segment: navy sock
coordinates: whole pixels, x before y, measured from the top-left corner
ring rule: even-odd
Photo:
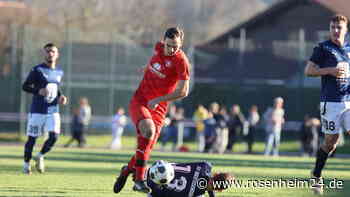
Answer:
[[[32,157],[33,148],[35,144],[36,140],[36,137],[28,136],[28,139],[25,145],[24,156],[24,161],[26,162],[30,162],[30,161]]]
[[[317,153],[317,156],[314,170],[313,171],[313,175],[316,177],[321,177],[321,171],[322,171],[324,167],[328,157],[328,153],[327,153],[321,148],[320,148]]]
[[[54,145],[58,138],[58,134],[54,133],[55,132],[50,132],[49,134],[49,138],[45,141],[44,145],[41,150],[40,153],[44,155],[45,153],[49,152]]]

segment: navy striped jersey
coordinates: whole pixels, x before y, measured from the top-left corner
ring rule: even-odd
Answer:
[[[331,41],[327,40],[318,44],[314,49],[311,58],[310,56],[310,61],[318,65],[320,68],[341,66],[345,68],[345,75],[340,78],[335,77],[330,75],[321,76],[321,89],[320,102],[335,102],[350,101],[350,94],[349,89],[350,81],[349,79],[350,75],[349,71],[350,55],[350,46],[347,42],[342,46],[344,47],[340,47]]]
[[[175,177],[169,184],[161,186],[156,184],[151,180],[149,176],[147,176],[147,184],[151,189],[151,196],[154,197],[198,197],[204,195],[206,191],[206,184],[208,183],[211,176],[211,172],[212,166],[207,162],[197,162],[193,163],[173,163],[174,168],[175,172]],[[211,197],[214,197],[214,192],[208,192]]]
[[[63,70],[56,67],[55,69],[49,67],[44,63],[36,66],[32,68],[25,81],[23,84],[22,89],[25,91],[33,94],[32,102],[30,112],[31,113],[49,114],[59,112],[58,99],[61,94],[59,90],[60,83],[63,76]],[[39,90],[42,88],[47,88],[48,92],[49,92],[48,96],[43,96],[39,95]]]

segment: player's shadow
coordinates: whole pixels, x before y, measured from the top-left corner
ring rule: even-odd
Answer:
[[[219,158],[215,155],[211,155],[199,153],[195,155],[183,153],[181,155],[176,153],[167,155],[163,153],[156,152],[153,153],[149,164],[156,160],[166,160],[172,162],[183,162],[206,161],[211,163],[216,167],[242,167],[263,168],[298,169],[303,169],[307,170],[311,169],[314,164],[314,160],[306,161],[277,160],[273,158],[267,158],[264,160],[237,158],[237,156],[225,155],[225,158]],[[133,153],[133,152],[103,153],[99,153],[82,151],[76,150],[78,151],[62,152],[56,152],[46,159],[50,161],[79,162],[90,163],[105,163],[120,164],[120,165],[128,163]],[[109,168],[102,168],[98,165],[94,168],[64,168],[54,167],[49,171],[60,172],[65,172],[69,171],[73,173],[115,173],[119,172],[119,167],[112,170]],[[328,170],[349,171],[350,167],[344,167],[349,165],[347,164],[343,161],[330,161],[327,167]],[[0,159],[16,159],[20,160],[24,157],[17,155],[1,154]],[[5,169],[9,171],[19,171],[20,166],[2,166],[2,170]]]

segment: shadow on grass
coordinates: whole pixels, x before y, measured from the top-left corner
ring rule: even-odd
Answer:
[[[314,164],[314,161],[307,162],[295,161],[282,161],[274,159],[268,160],[249,159],[245,159],[221,158],[213,158],[213,155],[198,154],[197,156],[191,155],[160,155],[156,153],[152,155],[152,159],[149,161],[149,164],[156,160],[165,160],[173,162],[186,162],[203,161],[207,161],[211,163],[216,167],[222,166],[225,167],[240,167],[263,168],[295,169],[302,169],[307,170],[311,169]],[[66,152],[62,154],[60,153],[51,156],[47,156],[48,161],[76,162],[97,163],[109,163],[123,165],[128,163],[131,157],[131,154],[125,153],[101,153],[79,152]],[[114,173],[119,171],[116,166],[116,170],[104,170],[98,166],[95,168],[87,168],[79,169],[75,168],[71,169],[63,168],[53,168],[49,171],[65,172],[69,171],[69,172],[92,173]],[[326,166],[327,170],[348,171],[350,170],[350,167],[344,167],[345,163],[340,162],[338,163],[331,163]],[[16,159],[23,160],[22,156],[12,155],[6,154],[1,154],[0,159]]]
[[[165,155],[160,155],[156,152],[152,156],[151,161],[160,160],[165,160],[173,162],[184,162],[203,161],[207,161],[215,165],[224,166],[243,166],[247,167],[282,168],[308,169],[311,165],[315,164],[313,160],[309,162],[291,161],[279,161],[275,158],[271,158],[271,160],[258,160],[240,159],[236,159],[230,158],[229,159],[230,155],[224,158],[213,158],[214,155],[210,155],[198,153],[196,156],[190,155],[185,154],[180,156],[174,155],[169,156]],[[89,157],[89,161],[95,162],[102,161],[97,158],[99,157],[103,157],[103,161],[107,161],[116,162],[120,161],[128,162],[132,155],[133,154],[121,153],[101,153],[79,152],[81,153],[75,152],[64,153],[66,154],[70,154],[83,156],[85,155]],[[343,166],[347,164],[343,162],[345,161],[335,162],[334,161],[329,165],[336,166]],[[107,159],[104,157],[111,157],[114,159]],[[335,170],[343,168],[341,167],[339,168],[334,168]],[[349,170],[350,168],[344,168],[344,170]],[[263,156],[260,157],[263,158]],[[266,158],[269,159],[269,157]]]
[[[34,189],[29,189],[25,187],[4,187],[6,188],[1,188],[1,192],[7,192],[11,193],[11,197],[51,197],[61,197],[68,193],[67,191],[61,190],[47,190],[47,188],[41,188],[43,189],[38,188]],[[20,195],[12,194],[13,193],[21,193]],[[27,195],[25,193],[32,193]],[[33,194],[33,193],[38,193],[34,195]],[[2,196],[0,195],[0,197],[4,197]],[[6,197],[8,197],[7,195]],[[44,193],[46,194],[43,194]]]
[[[119,174],[120,170],[120,168],[110,169],[112,168],[106,168],[98,166],[94,167],[83,167],[85,168],[79,167],[59,167],[51,165],[47,165],[46,170],[47,171],[43,174],[38,173],[35,169],[31,169],[33,170],[33,174],[29,176],[43,176],[46,174],[58,173],[59,174],[75,174],[73,173],[86,175],[89,174],[115,174],[115,175]],[[0,172],[11,173],[9,172],[14,172],[20,174],[18,175],[22,175],[22,166],[20,165],[1,165],[1,169]],[[23,174],[23,176],[27,176],[29,175]]]

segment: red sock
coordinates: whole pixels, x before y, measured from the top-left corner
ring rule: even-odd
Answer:
[[[122,171],[122,175],[124,176],[128,176],[135,168],[135,163],[136,159],[135,158],[135,154],[130,160],[128,164],[128,166],[127,170]]]
[[[152,144],[152,140],[146,138],[141,136],[139,136],[138,139],[138,145],[135,156],[135,163],[136,177],[135,175],[136,180],[144,180],[144,176],[146,171],[146,165],[149,158],[150,149]]]

